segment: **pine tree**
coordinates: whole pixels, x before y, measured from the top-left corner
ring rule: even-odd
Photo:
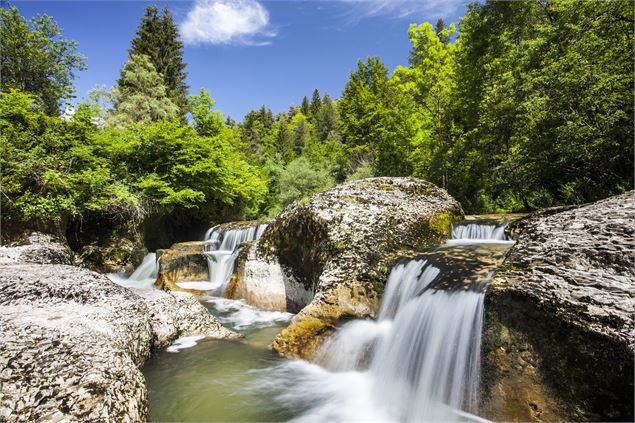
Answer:
[[[306,96],[305,96],[302,101],[301,107],[300,108],[300,112],[306,116],[309,116],[310,112],[310,107],[309,102]]]
[[[278,130],[276,136],[276,148],[277,152],[281,155],[285,163],[289,162],[295,158],[292,142],[291,134],[289,128],[288,122],[286,117],[283,113],[278,116]]]
[[[322,101],[322,106],[315,116],[315,131],[317,136],[320,141],[325,141],[328,139],[329,135],[335,132],[337,128],[337,118],[334,106],[330,97],[327,93]]]
[[[310,114],[309,115],[309,119],[314,122],[316,117],[320,111],[322,107],[322,102],[319,91],[315,88],[312,95],[312,98],[309,109]]]
[[[436,34],[441,42],[445,45],[447,45],[450,41],[450,37],[446,30],[447,29],[443,20],[444,19],[439,19],[436,24],[436,28],[435,30]]]
[[[156,6],[148,6],[135,37],[132,41],[132,47],[129,51],[130,55],[135,54],[144,54],[148,57],[158,73],[162,76],[170,98],[179,107],[182,118],[188,111],[188,99],[187,92],[189,87],[185,83],[186,74],[184,70],[186,66],[183,62],[183,44],[179,39],[179,34],[171,12],[165,7],[160,15]]]
[[[310,136],[310,129],[306,122],[306,119],[300,115],[294,127],[291,135],[293,148],[297,156],[299,156],[307,143],[308,143]]]
[[[125,126],[134,122],[144,124],[164,120],[172,120],[178,117],[179,109],[168,96],[167,89],[160,74],[156,70],[146,55],[133,54],[121,70],[120,86],[114,90],[114,109],[107,118],[109,126]]]

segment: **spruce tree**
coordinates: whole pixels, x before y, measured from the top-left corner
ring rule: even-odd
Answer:
[[[337,118],[334,106],[330,97],[327,93],[322,101],[322,105],[315,117],[315,131],[317,136],[320,141],[326,141],[331,133],[337,130]]]
[[[450,41],[450,37],[448,34],[446,30],[448,29],[445,25],[443,19],[438,19],[438,20],[436,24],[435,32],[441,42],[445,45],[447,45]]]
[[[302,151],[309,140],[310,136],[310,130],[308,126],[304,117],[299,117],[294,128],[291,136],[293,149],[297,156],[301,155]]]
[[[300,109],[300,112],[306,116],[309,116],[310,112],[310,107],[309,102],[306,96],[305,96],[302,101]]]
[[[179,34],[171,12],[166,6],[160,14],[156,6],[152,5],[146,8],[145,14],[137,31],[136,36],[132,41],[132,47],[129,51],[130,55],[135,54],[142,54],[148,56],[156,71],[162,76],[170,98],[179,108],[183,118],[188,111],[188,99],[187,92],[189,87],[185,83],[186,74],[184,70],[186,66],[183,60],[183,44],[179,39]]]
[[[316,118],[322,107],[322,102],[319,91],[315,88],[312,95],[312,99],[310,105],[310,115],[309,119],[313,121],[314,122]]]

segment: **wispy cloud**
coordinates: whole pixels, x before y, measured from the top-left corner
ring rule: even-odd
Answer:
[[[466,3],[466,0],[338,0],[355,7],[352,12],[357,18],[361,18],[377,16],[391,16],[403,18],[410,16],[421,18],[423,17],[429,19],[450,17],[462,5]]]
[[[204,44],[216,44],[263,45],[269,44],[276,33],[271,27],[268,10],[257,0],[196,0],[193,7],[188,13],[186,18],[180,27],[180,32],[185,43],[189,45]]]

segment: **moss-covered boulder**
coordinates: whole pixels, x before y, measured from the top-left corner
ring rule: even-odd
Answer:
[[[197,290],[190,290],[179,287],[176,283],[198,281],[203,282],[209,280],[207,257],[204,252],[204,242],[200,241],[193,241],[174,244],[169,249],[157,250],[157,255],[159,262],[159,275],[155,284],[158,288],[171,291],[177,291],[190,292],[195,294],[199,294],[203,291]]]
[[[509,228],[510,235],[518,241],[508,254],[503,266],[493,279],[486,296],[483,354],[483,416],[499,421],[633,421],[633,380],[635,345],[635,326],[632,318],[635,307],[635,191],[589,205],[549,210],[512,223]]]
[[[314,195],[306,201],[297,201],[285,209],[267,229],[259,241],[244,254],[246,262],[238,265],[238,281],[229,287],[235,290],[254,291],[254,287],[261,293],[274,291],[277,305],[285,304],[288,311],[299,312],[289,326],[278,335],[273,344],[274,350],[286,356],[309,358],[324,336],[331,332],[344,319],[372,317],[378,311],[379,301],[391,265],[399,250],[420,250],[449,237],[451,223],[463,216],[462,208],[447,192],[427,182],[413,178],[372,178],[342,184],[326,192]]]

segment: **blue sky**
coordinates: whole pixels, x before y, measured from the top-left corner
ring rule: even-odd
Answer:
[[[149,4],[168,5],[174,14],[186,44],[184,55],[188,73],[187,82],[193,92],[203,87],[208,88],[217,102],[217,108],[238,121],[245,113],[264,104],[275,112],[286,111],[291,104],[298,104],[304,95],[310,96],[315,87],[335,98],[340,96],[350,72],[355,69],[357,60],[378,55],[390,69],[406,64],[410,47],[407,32],[409,24],[443,19],[447,22],[454,22],[465,13],[465,2],[461,0],[333,0],[323,1],[197,0],[158,2],[130,1],[12,1],[26,17],[42,12],[53,16],[62,28],[64,36],[79,41],[79,51],[87,57],[88,70],[80,73],[76,81],[76,94],[78,98],[84,97],[89,89],[100,84],[113,85],[127,56],[129,47],[145,8]]]

